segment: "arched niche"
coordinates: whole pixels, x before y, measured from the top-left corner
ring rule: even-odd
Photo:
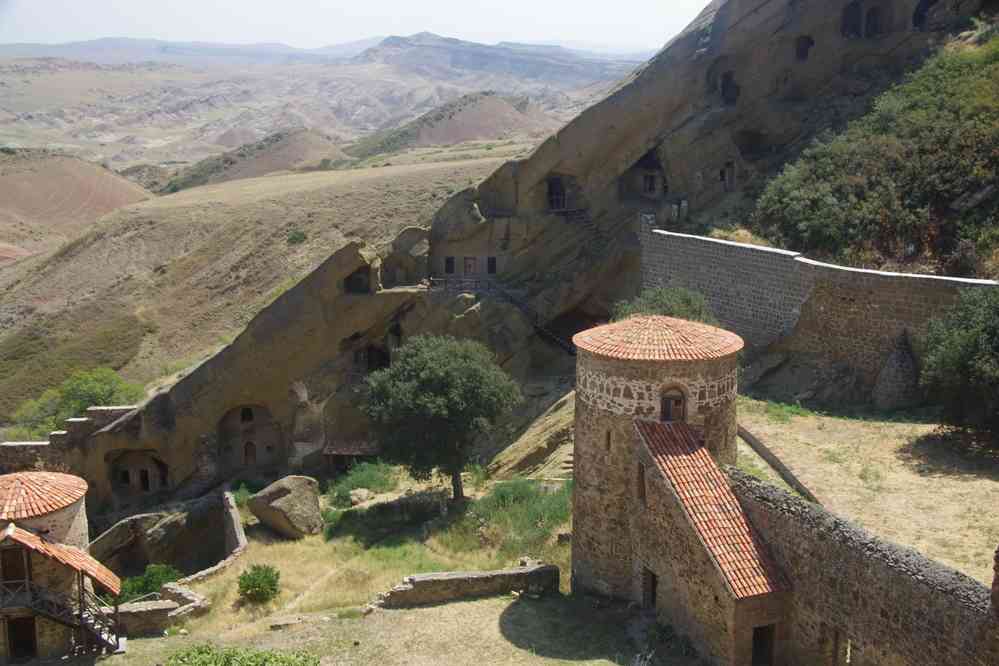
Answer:
[[[224,473],[246,469],[279,467],[283,462],[283,446],[280,427],[266,406],[258,404],[244,404],[232,408],[220,419],[218,427],[218,455],[220,466]]]

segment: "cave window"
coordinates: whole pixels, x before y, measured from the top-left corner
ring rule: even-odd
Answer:
[[[854,0],[843,9],[841,31],[843,36],[847,38],[858,38],[862,36],[863,20],[862,6],[859,0]]]
[[[922,30],[926,29],[928,15],[930,8],[937,4],[937,0],[920,0],[914,12],[913,19],[913,25],[916,30]]]
[[[645,174],[643,177],[643,192],[647,195],[655,195],[657,192],[657,179],[655,174]]]
[[[734,191],[736,187],[736,171],[734,162],[727,162],[724,168],[719,172],[720,181],[723,185],[725,191],[730,192]]]
[[[685,421],[685,398],[682,392],[678,390],[670,390],[663,394],[661,398],[661,409],[660,420],[665,423],[680,422]]]
[[[151,484],[149,471],[146,469],[142,469],[140,472],[140,483],[142,491],[147,492],[151,491]]]
[[[796,59],[800,62],[805,62],[809,60],[811,50],[815,43],[814,39],[810,36],[805,35],[798,38],[796,42]]]
[[[605,436],[605,448],[606,452],[610,452],[612,447],[612,433],[608,430]]]
[[[494,276],[497,272],[497,257],[487,257],[487,273]]]
[[[160,486],[162,488],[167,488],[169,484],[168,483],[168,469],[167,465],[158,461],[155,461],[158,469]]]
[[[868,10],[865,21],[865,37],[870,38],[874,38],[884,34],[883,15],[881,8],[875,7]]]
[[[549,209],[552,211],[562,211],[567,209],[567,197],[564,185],[561,178],[550,178],[547,182],[547,194]]]
[[[365,294],[370,292],[370,269],[367,267],[362,267],[346,278],[344,282],[344,288],[347,293],[358,294]]]
[[[367,348],[365,355],[366,359],[367,371],[372,372],[390,367],[391,363],[391,355],[386,349],[372,345]]]
[[[444,265],[445,274],[455,274],[455,257],[450,256],[445,258],[445,267]]]
[[[121,470],[119,474],[119,482],[124,485],[128,487],[131,483],[131,476],[129,470]]]
[[[240,420],[245,423],[254,421],[254,416],[252,408],[248,407],[241,408],[241,413]]]
[[[728,106],[733,106],[737,104],[741,91],[740,87],[735,80],[735,74],[732,70],[722,74],[721,85],[721,93],[724,104]]]

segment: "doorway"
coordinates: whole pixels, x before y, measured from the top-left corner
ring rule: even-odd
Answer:
[[[464,257],[464,275],[473,275],[478,273],[477,268],[477,257]]]
[[[7,620],[8,648],[8,653],[12,662],[27,662],[37,658],[36,628],[34,616],[24,618],[11,618]]]
[[[657,606],[657,599],[658,579],[657,575],[650,570],[645,568],[642,575],[642,585],[643,607],[654,610]]]
[[[773,666],[774,660],[775,636],[775,625],[773,625],[753,628],[753,641],[752,666]]]
[[[257,462],[257,452],[255,443],[251,442],[247,442],[244,446],[244,464],[247,466],[254,466]]]
[[[27,554],[23,548],[5,548],[0,551],[0,579],[4,582],[21,582],[30,579],[30,568],[27,561]]]

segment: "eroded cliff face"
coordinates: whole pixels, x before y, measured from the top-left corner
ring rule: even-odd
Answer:
[[[925,55],[943,30],[980,9],[981,1],[883,0],[716,0],[683,32],[603,100],[586,110],[523,160],[506,163],[478,187],[455,195],[435,216],[431,237],[430,272],[437,276],[477,276],[489,261],[501,283],[527,291],[531,304],[551,319],[579,309],[592,314],[639,284],[636,233],[643,218],[665,229],[710,222],[726,202],[736,201],[804,147],[822,129],[838,126],[864,112],[870,100]]]

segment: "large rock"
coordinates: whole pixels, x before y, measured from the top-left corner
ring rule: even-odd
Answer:
[[[249,499],[248,506],[251,512],[264,524],[284,536],[295,539],[321,532],[322,522],[319,504],[319,485],[315,479],[303,476],[289,476],[271,484]]]

